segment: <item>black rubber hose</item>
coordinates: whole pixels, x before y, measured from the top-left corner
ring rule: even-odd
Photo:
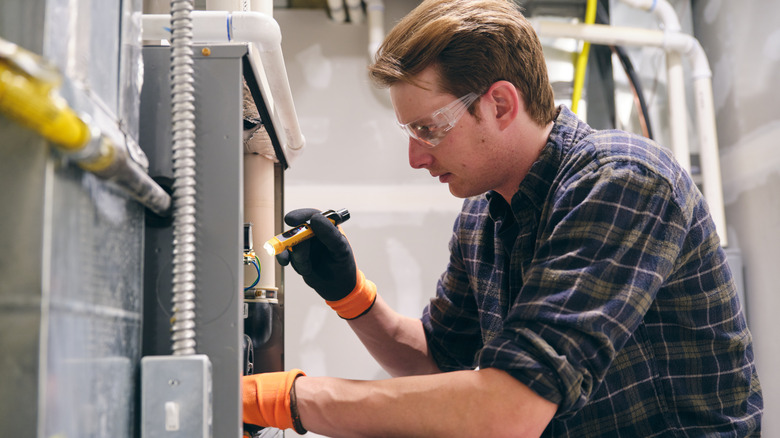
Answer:
[[[611,46],[614,50],[624,70],[636,91],[642,115],[645,121],[648,137],[653,140],[653,137],[649,115],[640,79],[638,77],[632,63],[625,50],[622,46]],[[602,24],[609,24],[609,15],[601,1],[597,8],[597,23]]]

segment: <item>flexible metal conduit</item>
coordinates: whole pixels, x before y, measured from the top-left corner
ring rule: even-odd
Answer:
[[[195,326],[195,299],[196,223],[196,197],[195,124],[193,51],[192,46],[192,18],[193,2],[189,0],[173,0],[171,4],[171,70],[172,116],[173,190],[173,287],[171,329],[172,350],[174,355],[192,355],[196,353]]]
[[[531,20],[539,36],[558,38],[573,38],[587,40],[597,44],[646,46],[662,48],[666,51],[687,56],[691,64],[697,125],[697,133],[700,140],[700,152],[704,194],[710,207],[711,214],[723,247],[728,245],[717,137],[712,91],[711,70],[705,53],[698,40],[687,34],[680,32],[671,32],[594,24],[590,25],[565,23],[551,21]]]

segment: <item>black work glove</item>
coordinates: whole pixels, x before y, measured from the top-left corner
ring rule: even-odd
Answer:
[[[306,208],[294,210],[286,214],[284,218],[285,223],[290,226],[298,226],[308,221],[315,236],[292,247],[275,256],[281,265],[286,266],[291,263],[295,271],[302,276],[305,282],[327,301],[338,301],[350,294],[355,288],[357,281],[357,268],[351,247],[347,239],[335,225],[321,214],[317,209]]]

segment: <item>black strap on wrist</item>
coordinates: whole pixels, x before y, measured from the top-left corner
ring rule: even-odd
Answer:
[[[293,427],[296,433],[300,435],[306,434],[308,431],[303,427],[297,407],[297,399],[295,389],[295,381],[294,381],[291,387],[290,394],[290,405],[291,415],[293,422]],[[295,378],[296,381],[300,375]]]

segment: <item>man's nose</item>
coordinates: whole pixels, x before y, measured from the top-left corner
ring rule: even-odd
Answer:
[[[433,163],[433,156],[430,152],[430,148],[425,145],[420,141],[412,137],[409,137],[408,144],[409,163],[411,167],[415,169],[427,168]]]

